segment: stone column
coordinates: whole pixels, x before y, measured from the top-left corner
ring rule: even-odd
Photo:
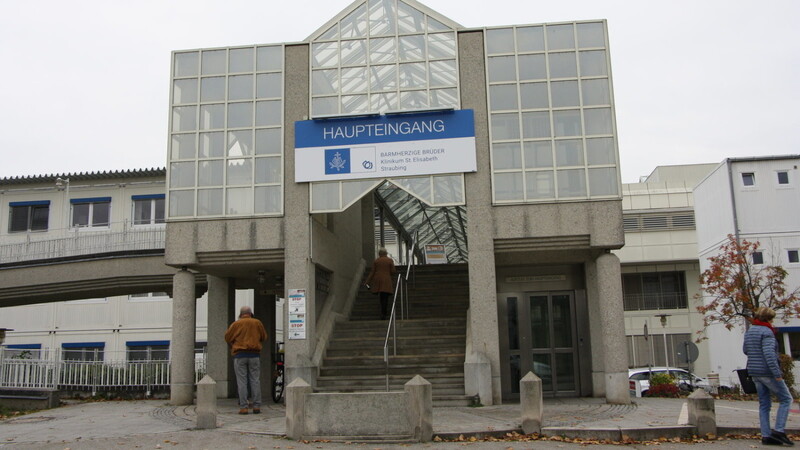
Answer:
[[[465,174],[465,195],[468,200],[467,215],[467,237],[470,252],[469,273],[471,343],[467,345],[475,352],[483,354],[491,363],[491,399],[481,398],[483,405],[501,404],[501,382],[499,352],[499,335],[494,246],[493,212],[490,174],[490,170],[479,170],[478,172]],[[469,95],[462,98],[462,108],[475,110],[476,149],[477,167],[486,169],[491,165],[489,147],[486,90],[483,32],[459,33],[459,52],[462,93],[473,93],[481,95]],[[473,387],[480,383],[479,373],[465,373],[465,383]],[[487,388],[479,388],[477,392],[485,392]]]
[[[232,360],[228,346],[224,339],[224,334],[233,319],[230,313],[233,309],[234,295],[234,287],[228,278],[223,278],[207,275],[208,285],[208,301],[207,306],[208,310],[207,347],[207,374],[216,381],[215,389],[217,398],[227,398],[229,391],[229,383],[235,384],[235,379],[229,378],[229,373],[232,366]]]
[[[605,395],[608,403],[619,404],[630,404],[630,398],[628,384],[628,375],[627,348],[625,339],[624,314],[622,295],[620,262],[617,256],[609,252],[601,255],[596,259],[597,281],[597,291],[599,306],[599,318],[601,326],[604,360]]]
[[[605,376],[604,378],[605,366],[603,348],[602,325],[600,320],[588,320],[590,336],[591,352],[591,358],[592,396],[598,398],[605,397]],[[588,314],[590,318],[596,318],[600,316],[600,306],[598,290],[598,282],[596,262],[593,260],[588,262],[584,265],[586,273],[587,303]]]
[[[171,364],[170,405],[192,405],[195,380],[194,351],[196,328],[196,306],[194,274],[190,272],[184,267],[173,276],[173,306],[172,314],[173,318],[171,348]]]
[[[315,266],[313,262],[313,254],[311,230],[312,222],[309,211],[310,187],[308,183],[297,183],[294,176],[295,164],[293,145],[295,138],[295,126],[286,126],[285,131],[285,183],[284,190],[285,202],[284,221],[285,263],[284,267],[287,307],[289,290],[296,289],[305,289],[306,307],[305,323],[306,327],[306,335],[304,339],[291,339],[291,328],[284,328],[285,340],[285,381],[286,385],[299,376],[307,381],[312,387],[316,385],[317,368],[312,363],[316,338],[316,310],[314,294],[315,284]],[[309,83],[308,72],[309,44],[298,44],[285,46],[285,71],[296,75],[285,80],[284,123],[307,119],[309,108]]]

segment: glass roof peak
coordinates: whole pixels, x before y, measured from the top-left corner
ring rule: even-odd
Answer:
[[[336,16],[309,36],[305,41],[332,40],[381,35],[390,35],[419,32],[450,31],[464,28],[463,26],[414,0],[356,0]]]

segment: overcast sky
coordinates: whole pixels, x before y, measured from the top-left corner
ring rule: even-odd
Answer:
[[[160,167],[166,164],[170,54],[171,50],[302,41],[351,3],[347,0],[244,1],[174,0],[113,1],[109,0],[3,1],[0,13],[0,177]],[[425,0],[421,3],[466,27],[474,27],[606,18],[608,22],[623,182],[634,182],[658,165],[718,162],[727,157],[800,153],[800,0],[704,0],[649,2],[589,0]]]

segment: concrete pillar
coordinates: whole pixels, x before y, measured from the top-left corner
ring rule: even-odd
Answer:
[[[256,290],[254,297],[254,315],[261,321],[268,333],[268,340],[264,344],[260,357],[261,368],[260,381],[262,396],[262,403],[266,403],[271,401],[271,395],[273,364],[273,359],[275,319],[275,296],[266,294]]]
[[[417,375],[404,385],[404,390],[408,396],[408,410],[409,422],[414,430],[414,438],[422,442],[427,442],[431,441],[433,435],[432,422],[433,417],[432,394],[432,384],[419,375]]]
[[[216,421],[217,417],[217,406],[216,383],[208,374],[197,384],[196,428],[200,429],[212,429],[217,427]]]
[[[235,378],[230,378],[229,373],[232,369],[232,360],[229,348],[224,339],[224,334],[233,319],[231,312],[233,308],[235,290],[232,282],[227,278],[223,278],[207,275],[208,285],[208,299],[207,306],[208,310],[207,347],[207,374],[215,380],[216,398],[227,398],[229,391],[229,383],[235,384]]]
[[[367,194],[360,200],[362,233],[362,258],[366,261],[372,261],[377,253],[375,248],[374,227],[374,199],[373,194]]]
[[[465,195],[468,200],[467,215],[467,239],[469,243],[469,276],[471,327],[471,350],[486,355],[491,365],[492,402],[481,401],[486,405],[501,403],[501,385],[496,276],[494,248],[493,212],[490,174],[490,170],[481,170],[475,173],[465,174]],[[462,98],[462,108],[475,110],[476,154],[478,167],[490,167],[490,160],[486,95],[485,60],[483,53],[483,33],[459,33],[459,52],[462,93],[472,93]],[[483,381],[476,379],[471,381],[465,372],[465,383],[472,386]]]
[[[591,370],[592,396],[598,398],[605,397],[605,365],[603,348],[602,325],[600,320],[588,320],[589,328],[591,351]],[[587,296],[587,304],[588,314],[590,318],[595,318],[600,317],[600,304],[598,290],[598,282],[596,261],[590,261],[585,264]]]
[[[689,424],[695,426],[697,429],[696,435],[703,437],[709,434],[713,435],[717,435],[717,429],[714,398],[702,389],[698,389],[689,396],[687,401],[688,405],[688,418]]]
[[[629,393],[627,351],[625,336],[620,264],[617,256],[611,253],[604,253],[596,259],[598,297],[599,305],[599,319],[601,324],[604,361],[605,395],[608,403],[617,404],[627,404],[631,402]]]
[[[302,438],[305,427],[305,396],[313,392],[312,387],[301,378],[297,378],[286,387],[286,436],[297,441]]]
[[[520,398],[522,421],[522,427],[525,434],[540,433],[542,424],[543,412],[543,399],[542,380],[532,372],[528,372],[520,381]]]
[[[302,339],[291,339],[291,328],[284,328],[285,336],[286,380],[290,382],[300,376],[312,386],[316,384],[317,368],[311,363],[315,348],[316,337],[315,266],[313,262],[311,235],[312,220],[309,212],[310,190],[308,183],[296,183],[294,178],[295,164],[293,147],[295,127],[285,127],[285,172],[286,177],[284,189],[285,202],[284,221],[287,225],[285,229],[285,284],[287,291],[285,297],[289,301],[288,295],[292,289],[305,290],[306,308],[305,322],[306,336]],[[308,68],[309,48],[308,44],[285,46],[285,71],[296,75],[285,80],[285,102],[284,119],[286,123],[307,119],[309,107],[309,87]]]
[[[196,329],[196,304],[194,274],[184,268],[174,275],[173,282],[173,306],[172,314],[173,318],[171,348],[171,366],[170,405],[190,405],[193,401],[193,396],[195,376],[194,350]]]

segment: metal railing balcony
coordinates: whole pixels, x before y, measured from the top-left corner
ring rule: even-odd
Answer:
[[[671,292],[667,293],[637,294],[623,294],[624,311],[650,310],[677,309],[686,309],[688,306],[688,297],[686,292]]]
[[[21,238],[23,233],[7,235],[7,240],[21,239],[17,242],[0,244],[0,264],[73,257],[97,254],[151,250],[164,250],[166,230],[164,224],[154,225],[132,225],[126,221],[111,224],[107,227],[52,229],[45,232],[28,232],[24,234],[24,242]]]

